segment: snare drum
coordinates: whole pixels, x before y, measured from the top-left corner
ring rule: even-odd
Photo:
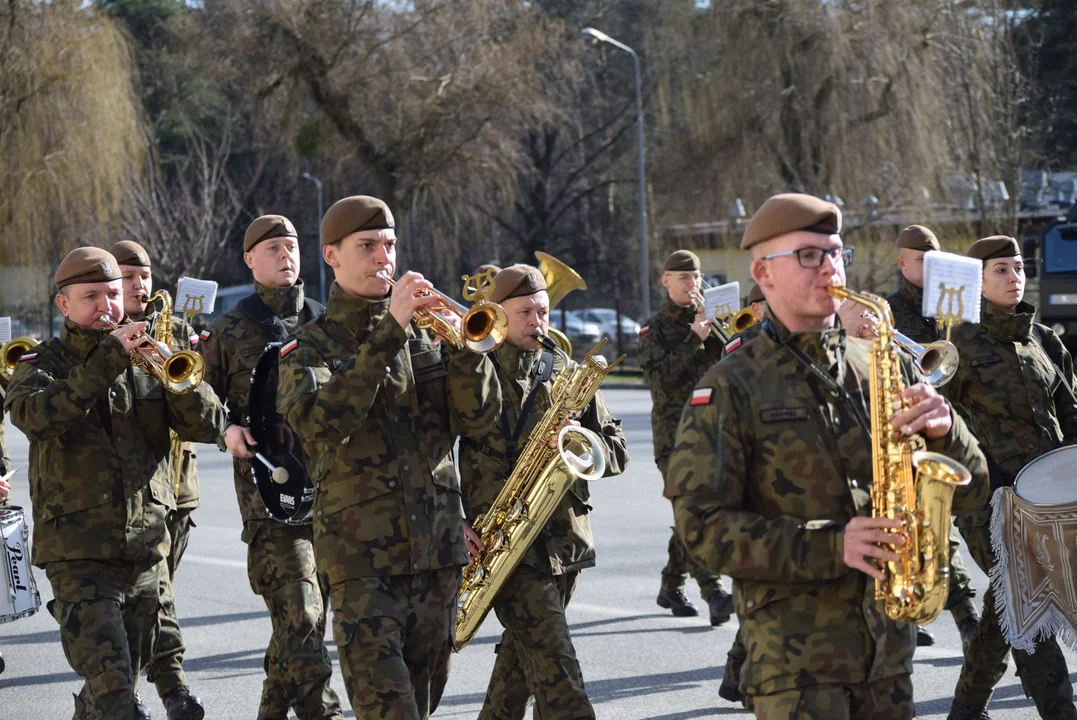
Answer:
[[[23,508],[15,506],[0,508],[0,559],[3,563],[3,568],[0,572],[0,624],[9,622],[34,614],[40,608],[40,599],[31,567],[29,533]]]

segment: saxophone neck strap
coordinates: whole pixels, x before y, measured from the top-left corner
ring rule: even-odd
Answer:
[[[553,353],[543,350],[535,364],[531,381],[527,394],[523,402],[513,431],[510,436],[506,431],[507,441],[507,454],[513,465],[515,461],[516,447],[536,398],[538,388],[552,377],[553,367]],[[507,414],[503,413],[501,417],[505,418]]]

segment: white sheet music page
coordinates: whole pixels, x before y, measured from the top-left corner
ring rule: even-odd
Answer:
[[[703,291],[706,317],[713,320],[716,315],[731,315],[740,310],[740,286],[738,280],[730,283],[707,289]]]
[[[938,251],[928,251],[924,257],[924,290],[922,312],[924,317],[937,317],[941,314],[959,313],[962,320],[972,323],[979,323],[982,282],[982,260],[960,255]]]
[[[177,295],[173,311],[191,317],[200,314],[208,314],[213,312],[218,285],[216,281],[204,280],[182,276],[177,283]]]
[[[10,342],[11,338],[11,317],[0,317],[0,344],[4,344]]]

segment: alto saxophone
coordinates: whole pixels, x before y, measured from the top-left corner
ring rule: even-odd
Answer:
[[[926,443],[920,435],[905,436],[889,422],[894,415],[908,408],[909,404],[902,396],[904,389],[893,318],[888,302],[875,295],[855,292],[841,286],[833,286],[827,291],[838,300],[852,299],[868,307],[879,318],[878,331],[870,352],[870,404],[873,468],[872,517],[904,520],[904,528],[888,532],[905,534],[906,544],[892,548],[900,559],[884,563],[884,579],[876,580],[875,599],[884,601],[886,615],[893,620],[924,625],[934,620],[944,607],[949,589],[949,536],[953,495],[956,488],[969,484],[971,476],[967,468],[946,456],[925,450]]]
[[[475,519],[473,526],[486,548],[464,570],[459,596],[455,635],[457,650],[462,649],[471,641],[490,609],[494,600],[571,486],[578,479],[589,481],[603,477],[607,465],[605,447],[597,434],[583,427],[569,426],[556,430],[565,420],[584,410],[593,398],[606,375],[623,360],[623,355],[609,366],[597,352],[605,345],[605,339],[587,354],[583,363],[570,369],[567,357],[550,338],[538,336],[545,348],[561,356],[564,365],[553,382],[550,406],[532,431],[515,467],[488,511]]]

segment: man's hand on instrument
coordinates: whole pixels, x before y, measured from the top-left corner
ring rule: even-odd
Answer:
[[[456,313],[449,310],[442,310],[437,313],[459,333],[461,329],[462,318]],[[440,335],[434,334],[433,344],[438,345],[442,340]]]
[[[700,339],[705,341],[711,332],[712,323],[705,315],[700,314],[692,324],[692,329]]]
[[[888,546],[901,546],[906,542],[904,534],[886,532],[887,529],[901,529],[904,525],[903,520],[858,516],[851,519],[846,525],[843,531],[843,560],[848,567],[862,572],[878,580],[884,579],[885,575],[872,559],[884,561],[897,561],[901,557]]]
[[[433,292],[433,285],[417,272],[409,271],[399,278],[392,287],[390,297],[389,312],[402,328],[406,328],[411,321],[416,311],[442,301],[432,294],[416,296],[417,292],[425,289]]]
[[[10,487],[7,481],[0,479],[0,504],[4,503],[8,499],[10,492]]]
[[[126,351],[130,352],[141,345],[145,342],[145,334],[148,324],[145,322],[136,322],[123,325],[114,330],[110,334],[120,341]]]
[[[904,390],[903,397],[911,403],[908,409],[895,415],[891,420],[893,426],[900,429],[905,435],[920,433],[929,440],[940,440],[948,434],[952,426],[952,418],[950,406],[945,399],[932,387],[923,383],[918,383]]]
[[[878,333],[879,318],[865,306],[853,300],[849,299],[844,301],[839,308],[838,313],[842,325],[845,329],[848,336],[864,339],[874,338]]]
[[[577,420],[567,419],[555,428],[553,435],[549,441],[549,447],[555,449],[557,448],[557,438],[561,430],[565,427],[572,426],[578,427],[581,425]]]
[[[480,537],[468,522],[464,522],[463,525],[467,550],[470,560],[477,560],[480,556],[485,547]]]
[[[240,425],[232,424],[225,430],[225,444],[232,456],[241,459],[248,459],[253,457],[253,453],[250,449],[250,446],[257,446],[257,443],[248,429]]]

